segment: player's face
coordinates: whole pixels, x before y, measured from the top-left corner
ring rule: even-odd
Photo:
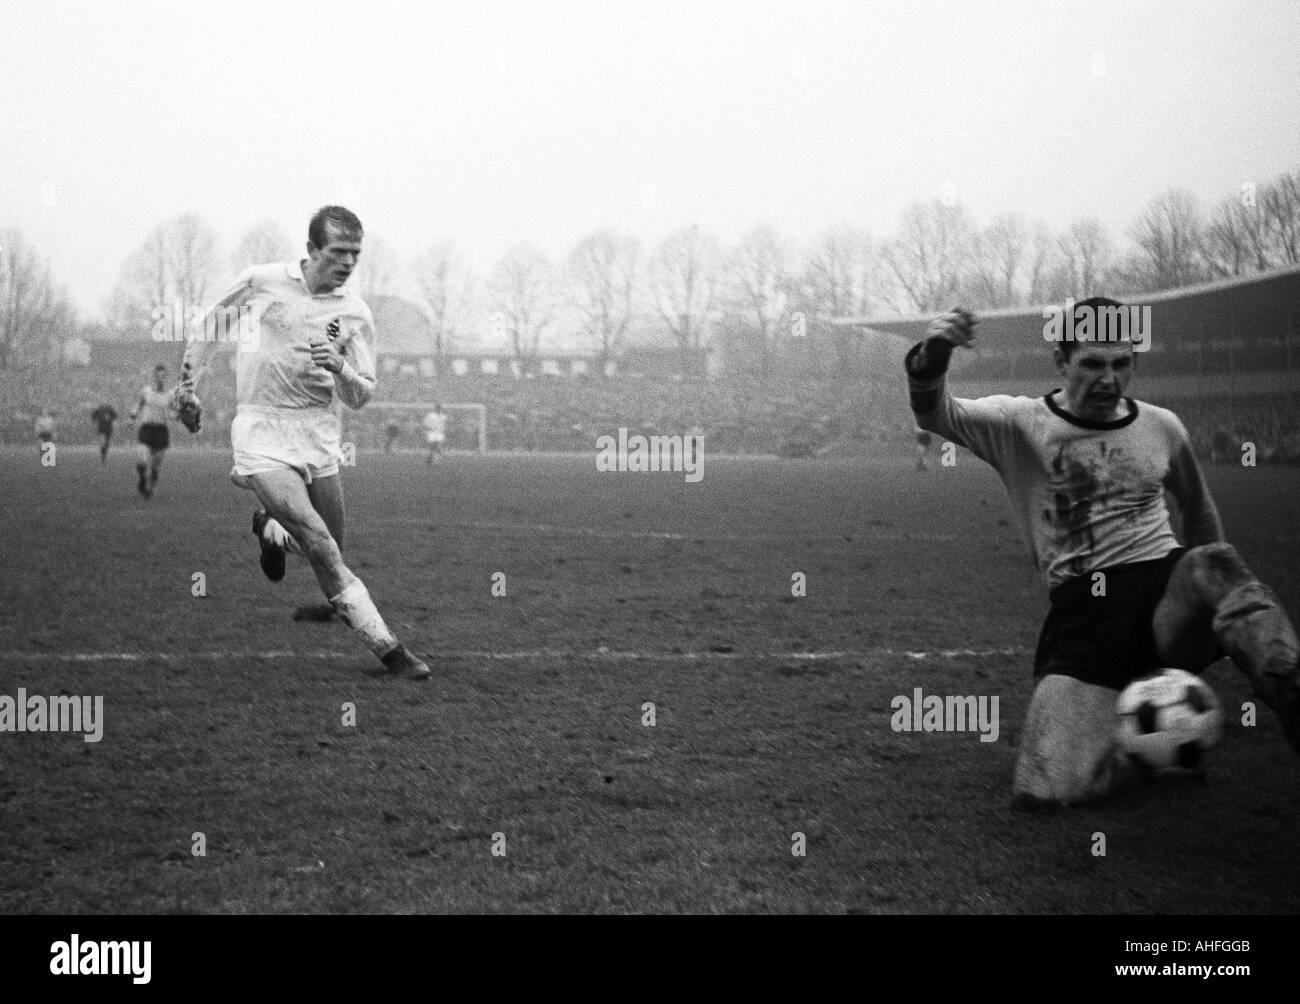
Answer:
[[[343,233],[332,223],[326,223],[327,238],[323,247],[318,248],[309,243],[308,250],[321,285],[330,291],[344,284],[355,269],[361,252],[361,237]]]
[[[1058,356],[1058,366],[1066,380],[1065,392],[1068,409],[1071,413],[1090,420],[1105,421],[1115,418],[1133,375],[1134,357],[1130,343],[1109,345],[1086,345],[1076,349],[1068,360]]]

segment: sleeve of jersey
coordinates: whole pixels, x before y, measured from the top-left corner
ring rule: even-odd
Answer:
[[[1211,495],[1185,429],[1177,418],[1172,418],[1170,460],[1170,467],[1165,484],[1177,502],[1182,513],[1184,543],[1189,547],[1224,541],[1224,533],[1219,513]]]
[[[200,319],[196,320],[189,332],[181,367],[181,382],[196,384],[206,371],[213,352],[217,349],[217,343],[204,337],[205,332],[211,328],[213,319],[218,312],[240,307],[253,290],[254,278],[254,269],[250,267],[242,272],[222,298],[210,307]]]
[[[376,385],[376,369],[373,349],[374,337],[373,322],[367,314],[361,328],[348,344],[342,370],[335,375],[335,387],[339,397],[350,409],[360,409],[370,400]]]
[[[946,386],[946,373],[953,346],[944,339],[931,339],[913,346],[905,358],[911,407],[918,427],[941,436],[967,449],[983,460],[997,467],[1011,450],[1015,427],[1014,418],[1007,404],[1014,399],[1006,397],[971,399],[952,398]],[[924,349],[925,366],[917,365]]]

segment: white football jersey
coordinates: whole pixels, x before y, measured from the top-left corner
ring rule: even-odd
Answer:
[[[168,420],[172,394],[168,391],[159,391],[151,386],[147,386],[142,389],[137,421],[141,424],[150,424],[165,425]]]
[[[337,398],[353,409],[363,407],[375,387],[374,324],[370,310],[358,296],[342,287],[316,296],[307,289],[300,262],[253,266],[245,270],[211,311],[248,311],[252,336],[238,338],[235,365],[238,408],[302,409],[330,408]],[[336,376],[311,360],[311,340],[326,337],[337,343],[344,358],[344,370]],[[211,344],[193,340],[187,348],[182,376],[199,370],[197,363]]]

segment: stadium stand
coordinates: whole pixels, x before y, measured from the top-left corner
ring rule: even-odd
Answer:
[[[596,437],[625,428],[634,435],[703,433],[708,449],[719,453],[854,454],[911,447],[912,428],[901,375],[901,352],[923,333],[930,317],[836,319],[825,337],[798,345],[799,360],[784,359],[779,371],[763,376],[736,365],[709,366],[712,376],[683,379],[673,369],[674,350],[637,347],[607,367],[581,354],[553,354],[537,359],[531,377],[507,354],[453,352],[440,359],[420,354],[413,338],[393,340],[400,352],[379,352],[379,398],[393,402],[472,401],[486,406],[489,450],[594,450]],[[1295,403],[1300,384],[1300,268],[1148,297],[1153,319],[1152,350],[1139,356],[1137,395],[1180,412],[1204,458],[1238,462],[1243,442],[1255,443],[1258,462],[1300,462],[1300,410]],[[104,402],[126,416],[157,361],[177,374],[183,346],[171,342],[101,340],[47,368],[0,374],[0,435],[8,443],[34,442],[33,422],[43,407],[51,408],[58,422],[58,442],[93,444],[90,412]],[[1002,393],[1042,394],[1057,377],[1043,335],[1043,310],[1037,309],[983,314],[976,351],[955,356],[953,384],[962,396]],[[230,349],[216,359],[204,388],[205,422],[199,437],[175,437],[176,446],[226,446],[235,403]],[[346,414],[345,437],[360,449],[382,448],[387,417],[362,412]],[[419,447],[415,415],[405,417],[396,447]],[[468,447],[469,432],[452,424],[449,445]]]

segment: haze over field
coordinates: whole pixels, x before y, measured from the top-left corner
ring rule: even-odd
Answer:
[[[300,242],[310,210],[328,201],[347,204],[405,260],[437,239],[453,239],[482,273],[512,246],[528,241],[557,258],[595,228],[616,227],[650,244],[690,222],[730,244],[761,221],[800,241],[845,221],[882,234],[895,229],[907,204],[950,192],[982,223],[1009,209],[1057,228],[1091,215],[1120,235],[1153,196],[1176,185],[1210,203],[1295,167],[1300,121],[1300,76],[1293,65],[1300,7],[1289,2],[991,4],[895,3],[468,3],[453,5],[228,2],[215,14],[171,2],[106,5],[5,1],[2,8],[0,226],[17,227],[44,255],[87,317],[99,316],[123,261],[159,221],[191,210],[217,227],[227,252],[249,227],[269,217]]]

